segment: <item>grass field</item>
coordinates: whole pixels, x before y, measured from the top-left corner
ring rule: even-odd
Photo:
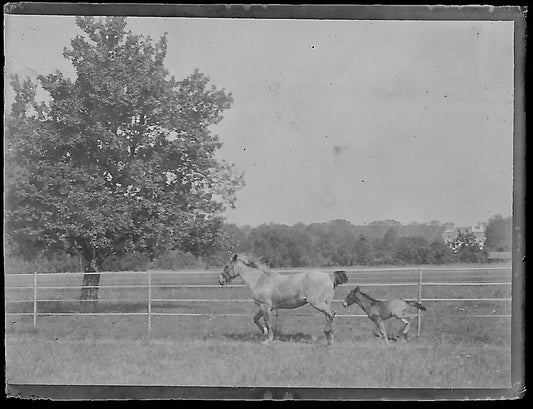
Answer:
[[[352,342],[338,342],[329,347],[318,343],[287,342],[279,341],[266,345],[255,342],[235,340],[92,340],[42,340],[26,336],[8,340],[6,344],[7,382],[14,383],[88,384],[243,386],[332,387],[403,387],[510,388],[510,352],[508,348],[491,345],[457,344],[424,341],[409,343],[399,343],[389,347],[371,340]]]
[[[203,313],[207,316],[152,316],[152,332],[147,335],[146,316],[39,316],[37,330],[32,329],[32,317],[6,316],[6,379],[13,383],[176,385],[328,387],[509,388],[511,384],[511,318],[502,316],[510,314],[510,301],[456,301],[425,301],[428,311],[423,314],[421,338],[414,337],[410,342],[393,342],[388,348],[372,335],[373,325],[367,318],[338,316],[335,321],[335,343],[327,348],[323,334],[324,318],[308,306],[290,311],[280,311],[275,324],[278,339],[270,345],[261,345],[261,335],[251,320],[256,308],[252,302],[154,302],[153,312],[177,311]],[[245,287],[186,288],[160,288],[154,291],[152,298],[169,299],[248,299],[250,294]],[[423,298],[510,298],[510,286],[435,286],[423,287]],[[146,290],[141,289],[114,290],[101,291],[100,311],[131,311],[146,312]],[[79,287],[65,290],[43,290],[39,298],[55,300],[39,304],[39,311],[74,311],[79,303],[61,301],[79,296]],[[376,282],[403,282],[411,272],[390,271],[386,274],[350,275],[350,283],[337,289],[335,299],[340,300],[355,285]],[[509,281],[511,275],[495,271],[490,278],[480,273],[454,271],[434,274],[432,280]],[[395,297],[416,298],[418,288],[411,286],[368,286],[367,291],[379,298]],[[212,280],[208,273],[189,277],[173,275],[185,283]],[[345,310],[338,301],[332,306],[340,314],[361,314],[355,305]],[[6,292],[6,298],[21,298],[20,294]],[[246,314],[244,316],[219,316],[220,313]],[[416,320],[410,334],[416,335]],[[398,324],[390,323],[390,329],[395,330]],[[18,308],[27,309],[28,305],[22,304]],[[475,315],[495,315],[482,318]],[[133,276],[119,281],[133,280]],[[117,297],[127,301],[117,302]]]

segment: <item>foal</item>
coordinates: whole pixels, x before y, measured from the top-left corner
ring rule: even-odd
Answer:
[[[355,302],[362,309],[375,324],[380,335],[384,338],[386,343],[389,344],[388,337],[383,322],[388,319],[394,317],[400,320],[404,325],[397,335],[392,339],[397,340],[401,335],[408,341],[408,333],[411,321],[417,315],[412,313],[408,312],[408,306],[413,306],[423,311],[427,310],[424,306],[417,302],[413,301],[408,301],[401,299],[377,300],[366,294],[360,291],[360,287],[358,285],[347,295],[343,303],[344,307],[347,307]]]

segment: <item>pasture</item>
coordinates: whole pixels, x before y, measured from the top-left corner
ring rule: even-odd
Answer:
[[[275,319],[276,340],[270,345],[261,344],[262,337],[252,320],[256,307],[249,299],[249,292],[237,278],[229,287],[218,287],[217,272],[152,272],[151,277],[150,331],[148,331],[147,275],[142,273],[120,274],[102,274],[99,303],[92,315],[80,314],[79,300],[81,275],[39,275],[38,308],[37,327],[33,329],[32,304],[32,289],[22,288],[32,276],[6,275],[6,302],[6,311],[6,378],[14,383],[254,386],[325,387],[509,388],[511,384],[511,278],[509,265],[491,269],[449,267],[423,271],[422,302],[428,309],[422,315],[420,338],[416,338],[416,319],[411,328],[411,342],[393,342],[388,347],[373,336],[373,325],[356,305],[344,308],[341,300],[357,284],[377,298],[400,297],[413,300],[418,298],[418,269],[346,269],[350,281],[336,289],[333,307],[337,314],[335,321],[335,344],[326,347],[323,331],[325,317],[309,306],[288,310],[280,310]],[[397,329],[399,323],[392,321],[387,324],[389,331]],[[26,311],[27,315],[10,315]]]

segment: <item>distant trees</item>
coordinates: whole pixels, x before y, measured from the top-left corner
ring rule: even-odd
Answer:
[[[390,251],[396,248],[400,239],[397,228],[390,228],[386,233],[382,240],[381,245],[384,251]]]
[[[328,265],[352,265],[356,263],[357,257],[357,244],[356,237],[353,232],[351,223],[344,220],[335,220],[319,225],[314,225],[313,231],[318,235],[318,240],[314,240],[320,245],[311,251],[321,255]],[[320,243],[322,243],[323,248],[321,249]]]
[[[486,238],[485,241],[485,245],[488,250],[497,251],[510,251],[512,247],[512,220],[511,216],[505,218],[499,214],[489,219],[485,233]]]
[[[487,261],[487,250],[473,233],[460,233],[450,245],[442,240],[443,225],[422,223],[403,226],[389,221],[378,222],[370,226],[355,226],[344,220],[334,220],[329,222],[305,225],[301,223],[293,226],[274,224],[262,225],[252,229],[248,228],[248,234],[239,234],[241,242],[246,243],[246,250],[264,257],[273,267],[376,265],[437,264],[460,262],[465,263],[477,263]],[[487,236],[488,243],[497,249],[510,248],[510,218],[495,217],[490,220]]]
[[[459,234],[451,247],[441,239],[435,239],[442,231],[442,226],[425,224],[401,226],[356,226],[344,220],[335,220],[330,222],[307,224],[299,223],[292,226],[272,223],[254,227],[223,223],[213,237],[211,248],[202,255],[182,248],[164,252],[150,261],[148,255],[135,252],[128,256],[114,255],[106,262],[106,266],[115,270],[152,268],[157,269],[205,268],[222,266],[232,253],[249,252],[257,255],[272,268],[346,266],[436,264],[460,262],[467,263],[485,261],[487,256],[486,247],[482,249],[474,234]],[[72,259],[62,267],[58,264],[64,263],[58,259],[52,270],[65,271],[72,268]],[[28,272],[37,267],[19,262]],[[16,260],[10,260],[8,265],[17,265]]]
[[[373,261],[375,256],[374,253],[374,246],[371,240],[367,237],[361,234],[358,239],[356,243],[356,264],[363,265],[369,265]]]
[[[399,239],[398,248],[396,252],[396,257],[404,263],[409,264],[423,264],[426,262],[427,242],[424,238],[420,237],[403,237]]]
[[[426,257],[425,261],[429,264],[443,264],[450,263],[454,261],[453,253],[449,246],[440,240],[435,240],[428,246],[427,251],[425,255]]]
[[[248,238],[252,251],[261,256],[266,263],[273,267],[294,267],[306,264],[305,256],[307,252],[308,242],[308,238],[302,232],[285,225],[270,224],[268,225],[262,225],[251,231]]]
[[[372,226],[355,226],[345,220],[334,220],[326,223],[315,223],[307,225],[301,223],[291,226],[272,223],[261,225],[244,233],[232,228],[241,243],[240,249],[254,253],[260,256],[272,267],[376,265],[381,264],[399,265],[404,264],[425,264],[429,263],[440,264],[457,261],[451,249],[441,240],[429,240],[428,237],[439,237],[443,226],[422,224],[415,226],[402,226],[390,221],[379,222]],[[424,234],[419,236],[411,234]]]
[[[390,219],[386,219],[388,220],[373,221],[368,225],[371,226],[377,226],[398,227],[402,225],[399,221],[394,220]]]

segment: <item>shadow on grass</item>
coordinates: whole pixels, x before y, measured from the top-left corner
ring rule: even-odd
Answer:
[[[84,313],[88,312],[97,313],[112,313],[147,312],[147,307],[146,303],[132,302],[126,302],[120,303],[104,300],[99,300],[95,301],[91,300],[87,300],[74,302],[70,301],[38,301],[38,313]],[[30,312],[29,310],[23,312]]]
[[[288,342],[307,343],[317,343],[317,338],[310,335],[299,332],[292,334],[275,334],[274,341]],[[237,334],[234,333],[230,334],[222,334],[222,336],[228,339],[236,341],[244,341],[261,342],[265,339],[263,335],[259,333],[243,333]]]

